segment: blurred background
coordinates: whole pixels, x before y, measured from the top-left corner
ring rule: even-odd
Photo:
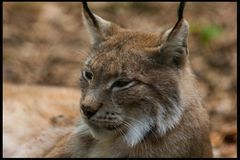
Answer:
[[[80,67],[89,50],[89,38],[86,31],[83,27],[81,12],[81,3],[70,2],[66,3],[48,2],[50,3],[31,2],[3,2],[3,74],[4,98],[3,102],[4,106],[4,154],[9,156],[16,151],[16,143],[23,143],[18,139],[36,134],[30,132],[31,127],[27,126],[28,130],[21,131],[22,136],[14,134],[16,128],[14,127],[16,119],[11,118],[13,114],[24,116],[25,114],[29,116],[29,108],[31,108],[31,114],[36,111],[35,118],[40,115],[42,119],[46,120],[46,115],[51,120],[46,122],[45,129],[50,121],[52,125],[55,123],[54,116],[61,114],[60,118],[65,116],[64,125],[71,114],[67,115],[66,109],[60,109],[66,107],[69,112],[69,106],[77,108],[79,99],[78,86]],[[202,97],[202,102],[209,112],[211,124],[211,142],[214,148],[214,157],[236,157],[237,128],[236,123],[236,81],[237,51],[236,47],[237,27],[237,2],[207,2],[195,3],[188,2],[185,9],[185,17],[188,21],[190,25],[189,46],[191,65],[198,81],[199,90]],[[161,27],[166,28],[172,27],[176,21],[176,12],[178,3],[168,2],[129,2],[125,3],[107,2],[90,2],[89,6],[93,12],[105,19],[112,21],[124,27],[149,32],[153,31]],[[42,105],[42,110],[35,111],[40,101]],[[36,130],[44,128],[40,124]],[[26,122],[19,126],[22,129]],[[23,109],[20,114],[21,106]],[[51,108],[57,108],[53,111]],[[49,113],[51,110],[54,114]],[[59,109],[61,113],[57,113]],[[28,120],[28,123],[33,120]]]

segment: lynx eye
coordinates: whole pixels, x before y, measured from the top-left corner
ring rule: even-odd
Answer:
[[[118,80],[114,82],[111,87],[111,88],[115,89],[113,88],[117,89],[121,89],[130,87],[134,85],[135,83],[135,81],[131,80]]]
[[[83,71],[83,77],[87,80],[92,80],[93,76],[92,72],[88,71]]]

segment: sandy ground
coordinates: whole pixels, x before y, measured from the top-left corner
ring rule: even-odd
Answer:
[[[5,83],[4,85],[3,96],[3,157],[9,157],[16,156],[16,157],[25,155],[30,154],[34,156],[39,156],[51,147],[58,139],[69,131],[69,128],[73,127],[73,125],[79,116],[79,104],[78,106],[80,95],[77,90],[66,88],[22,85],[17,85]],[[44,143],[49,143],[45,145]]]

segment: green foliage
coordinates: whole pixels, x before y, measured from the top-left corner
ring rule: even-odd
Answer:
[[[223,28],[220,26],[213,24],[209,24],[211,25],[201,26],[193,25],[190,29],[191,32],[197,34],[200,38],[201,42],[204,44],[210,43],[220,36],[221,36],[223,32]]]

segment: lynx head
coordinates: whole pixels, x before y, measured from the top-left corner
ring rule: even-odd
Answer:
[[[178,20],[174,27],[160,34],[144,33],[123,28],[92,13],[89,9],[86,3],[83,3],[83,15],[84,23],[91,37],[92,49],[82,69],[80,80],[81,93],[82,93],[80,108],[83,120],[89,127],[94,137],[98,139],[107,138],[111,136],[121,135],[127,144],[131,147],[137,145],[150,131],[155,130],[162,136],[174,127],[180,120],[182,114],[183,108],[181,104],[181,88],[179,82],[184,75],[186,67],[188,67],[188,52],[187,45],[188,25],[187,21],[183,19],[182,15],[184,4],[180,3]]]

